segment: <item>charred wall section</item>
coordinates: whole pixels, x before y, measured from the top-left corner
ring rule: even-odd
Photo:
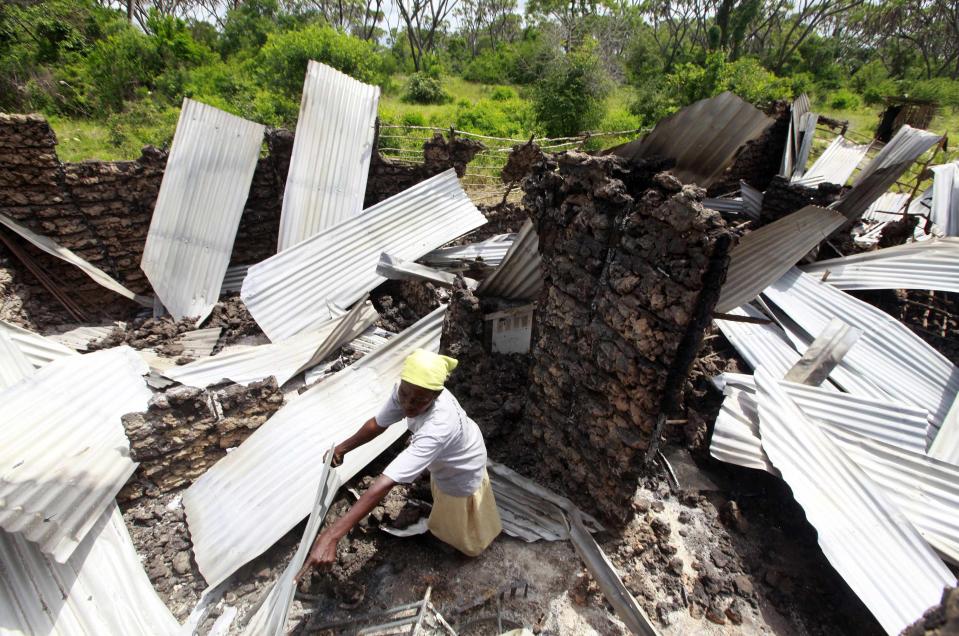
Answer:
[[[629,165],[613,156],[595,157],[571,152],[539,165],[525,185],[525,204],[537,228],[546,284],[537,309],[537,328],[531,353],[530,393],[526,411],[532,444],[538,447],[543,464],[570,493],[578,493],[611,519],[625,519],[638,473],[657,446],[660,430],[667,414],[676,409],[688,370],[699,348],[725,273],[732,236],[718,214],[702,207],[703,189],[683,185],[670,175],[658,172],[662,165]]]
[[[762,191],[767,188],[779,171],[788,133],[790,117],[790,105],[787,101],[774,102],[766,112],[774,121],[759,138],[748,142],[741,148],[732,164],[724,173],[721,179],[709,187],[709,196],[718,196],[739,190],[739,180],[746,181],[749,185]]]

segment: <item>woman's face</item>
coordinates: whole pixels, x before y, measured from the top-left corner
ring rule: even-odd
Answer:
[[[419,415],[426,411],[441,391],[434,391],[413,385],[401,380],[398,392],[398,400],[405,417],[414,417]]]

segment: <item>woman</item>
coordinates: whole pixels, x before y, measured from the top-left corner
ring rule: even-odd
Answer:
[[[457,360],[418,348],[405,359],[400,381],[377,415],[364,423],[354,435],[335,447],[333,465],[339,465],[346,453],[374,439],[388,427],[405,418],[412,435],[410,443],[388,466],[346,514],[318,535],[305,564],[297,576],[297,580],[314,567],[330,567],[336,560],[336,544],[344,536],[378,504],[397,483],[412,483],[427,467],[431,473],[431,487],[434,501],[428,528],[438,538],[469,556],[479,555],[501,531],[501,524],[486,470],[487,453],[480,429],[465,413],[453,395],[443,387],[449,374],[458,365]]]

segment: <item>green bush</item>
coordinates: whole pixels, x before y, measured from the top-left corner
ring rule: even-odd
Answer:
[[[537,129],[533,115],[527,101],[518,99],[500,101],[488,99],[480,99],[475,104],[465,100],[458,102],[454,115],[454,124],[456,128],[469,132],[502,137],[522,137]]]
[[[909,96],[916,99],[929,100],[934,101],[945,107],[950,107],[953,109],[959,109],[959,80],[951,80],[947,78],[933,78],[935,79],[923,80],[912,83],[908,90]]]
[[[507,101],[518,98],[515,90],[507,86],[497,86],[492,89],[489,98],[495,101]]]
[[[556,43],[532,32],[527,38],[505,50],[510,51],[510,62],[507,72],[508,78],[512,83],[524,85],[534,84],[547,73],[548,69],[560,61],[563,57]],[[495,82],[502,82],[504,78],[497,78]]]
[[[725,72],[726,76],[725,90],[730,90],[746,101],[760,108],[764,108],[774,101],[781,100],[791,100],[793,96],[793,89],[792,82],[786,78],[780,78],[764,68],[757,60],[750,58],[743,58],[728,65]]]
[[[555,137],[575,135],[598,125],[605,113],[604,101],[609,91],[609,84],[599,60],[593,51],[584,49],[573,52],[551,64],[542,78],[533,86],[533,108],[537,119],[543,127],[547,135]]]
[[[509,79],[511,74],[511,70],[515,65],[515,52],[504,45],[495,50],[486,50],[467,63],[463,71],[463,78],[469,81],[492,84],[501,83]]]
[[[422,72],[412,73],[406,84],[404,95],[404,101],[422,104],[439,104],[446,103],[452,100],[451,96],[443,89],[441,81],[437,78]]]
[[[328,65],[363,82],[377,84],[383,81],[381,57],[376,53],[373,44],[341,33],[328,26],[311,25],[298,29],[280,33],[271,33],[256,57],[257,74],[260,85],[277,89],[290,99],[299,100],[309,60],[314,60]]]
[[[426,126],[426,120],[422,113],[415,111],[407,111],[401,117],[401,123],[405,126]]]
[[[885,97],[898,95],[899,91],[898,85],[894,80],[888,79],[883,79],[870,84],[866,86],[862,92],[863,101],[868,105],[875,106],[883,103]]]
[[[637,88],[635,98],[629,103],[629,112],[639,118],[642,126],[652,126],[662,119],[679,110],[680,106],[674,96],[666,92],[658,80],[649,80]]]
[[[846,89],[841,89],[832,93],[829,97],[828,102],[831,108],[843,110],[848,110],[860,107],[860,100],[859,96]]]

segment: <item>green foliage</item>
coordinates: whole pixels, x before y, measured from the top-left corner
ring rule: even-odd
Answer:
[[[271,33],[256,57],[257,76],[262,86],[270,86],[280,91],[285,97],[298,100],[309,60],[314,60],[326,64],[363,82],[376,84],[384,81],[381,59],[371,43],[343,34],[328,26],[310,25],[302,28],[280,33]]]
[[[510,87],[506,86],[495,86],[490,93],[490,99],[497,101],[507,101],[516,99],[517,95],[516,91]]]
[[[637,87],[635,99],[629,105],[629,112],[638,118],[642,126],[652,126],[661,119],[677,111],[681,107],[677,100],[663,90],[659,81],[651,80]]]
[[[609,92],[609,85],[599,59],[591,49],[583,48],[553,62],[544,75],[533,87],[533,106],[536,117],[549,136],[570,136],[597,126],[604,115],[605,106],[603,101]]]
[[[727,66],[725,90],[730,90],[745,100],[760,108],[764,108],[773,102],[779,100],[791,100],[796,93],[793,82],[786,78],[780,78],[766,69],[755,58],[743,58]]]
[[[463,70],[463,78],[471,81],[485,83],[501,83],[509,78],[516,61],[515,53],[506,47],[500,47],[496,50],[486,50],[469,62]]]
[[[423,104],[440,104],[452,101],[451,97],[443,88],[441,80],[426,73],[420,72],[412,74],[405,85],[404,100],[409,102]]]
[[[947,78],[934,78],[932,79],[916,81],[910,86],[908,92],[910,97],[917,99],[930,100],[934,101],[945,107],[950,107],[954,110],[959,109],[959,80],[951,80]]]
[[[828,101],[830,107],[842,110],[859,108],[860,100],[859,96],[846,89],[840,89],[831,94]]]
[[[730,76],[730,70],[726,62],[725,55],[722,51],[714,51],[707,54],[704,66],[688,63],[678,65],[675,71],[666,76],[665,81],[667,92],[675,97],[683,106],[694,102],[720,93],[727,89]]]
[[[516,98],[507,100],[480,99],[474,103],[464,99],[457,103],[453,123],[456,128],[470,132],[502,137],[522,137],[528,135],[537,128],[528,102]]]

